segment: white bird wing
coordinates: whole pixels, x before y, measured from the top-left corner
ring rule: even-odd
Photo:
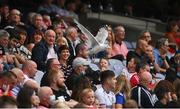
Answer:
[[[100,44],[100,47],[99,45],[95,46],[91,49],[90,49],[89,53],[90,55],[100,53],[98,52],[106,50],[109,46],[106,44]]]
[[[87,36],[87,40],[86,43],[88,47],[88,48],[92,48],[97,45],[101,45],[99,43],[93,35],[81,24],[76,20],[74,18],[74,22],[78,25],[77,26],[81,31],[83,34]]]
[[[96,39],[100,44],[104,44],[108,36],[108,31],[104,28],[100,28],[95,38],[96,38]]]

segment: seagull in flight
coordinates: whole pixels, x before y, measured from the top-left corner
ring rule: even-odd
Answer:
[[[76,20],[74,18],[74,22],[75,22],[77,26],[86,37],[87,35],[87,39],[86,42],[85,42],[89,49],[89,53],[90,55],[95,54],[96,54],[101,51],[105,50],[109,47],[108,44],[105,43],[106,40],[108,36],[108,32],[106,28],[104,27],[100,28],[96,36],[93,36],[90,31],[89,31],[81,24]]]

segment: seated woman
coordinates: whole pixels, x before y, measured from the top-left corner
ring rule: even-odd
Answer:
[[[59,49],[59,60],[61,68],[61,70],[64,72],[66,80],[71,73],[72,71],[72,65],[68,64],[68,59],[70,55],[69,48],[68,46],[64,45],[62,45]]]
[[[116,79],[117,81],[115,90],[116,98],[115,108],[122,108],[122,105],[125,104],[126,100],[129,100],[131,95],[131,89],[129,81],[128,81],[124,75],[119,75]]]

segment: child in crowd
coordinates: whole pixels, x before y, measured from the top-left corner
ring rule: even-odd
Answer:
[[[127,64],[126,69],[125,67],[122,71],[122,75],[126,75],[124,76],[128,79],[126,80],[129,80],[132,87],[136,85],[134,84],[137,84],[138,81],[136,77],[135,77],[137,74],[136,69],[136,65],[139,63],[137,59],[135,58],[131,58],[128,62],[127,60]]]
[[[83,90],[81,94],[79,102],[84,104],[87,105],[88,108],[91,109],[96,109],[97,108],[95,104],[95,98],[94,91],[92,89],[88,88],[87,88]]]
[[[99,61],[99,67],[100,71],[108,70],[109,66],[108,59],[106,58],[101,58]]]

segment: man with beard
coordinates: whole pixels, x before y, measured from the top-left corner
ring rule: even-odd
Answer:
[[[68,93],[64,83],[65,82],[65,78],[63,72],[60,70],[51,70],[50,72],[49,70],[48,78],[50,85],[50,86],[53,91],[54,95],[55,95],[56,99],[61,96],[63,96],[66,101],[69,101],[70,99],[70,95]]]
[[[65,78],[64,73],[60,70],[56,69],[58,70],[53,70],[49,71],[48,75],[48,79],[50,84],[50,88],[52,89],[53,93],[54,94],[56,99],[63,101],[65,101],[68,106],[71,107],[75,106],[77,103],[77,102],[71,99],[69,91],[66,86],[64,82],[65,82]]]

